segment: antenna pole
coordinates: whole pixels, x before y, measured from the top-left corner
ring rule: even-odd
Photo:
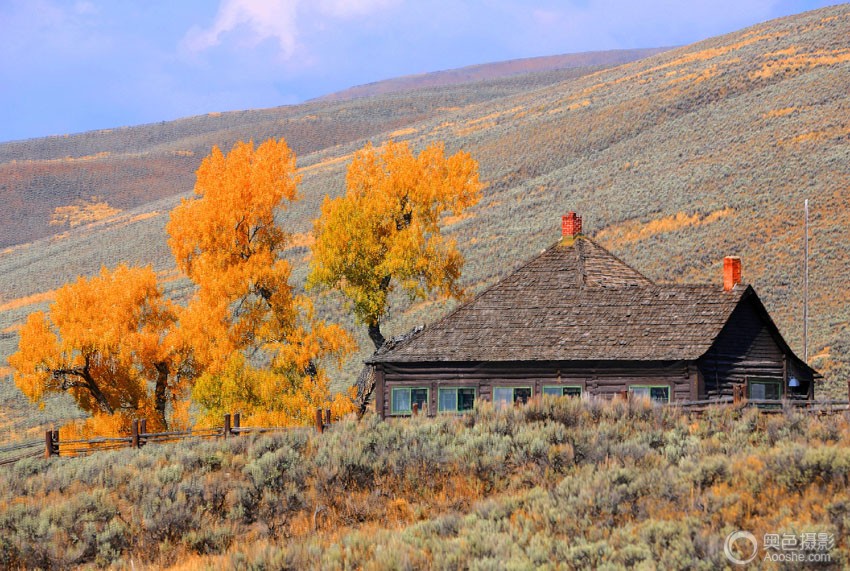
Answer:
[[[805,219],[804,223],[805,243],[804,278],[804,294],[803,317],[803,334],[804,356],[804,361],[808,364],[808,300],[809,278],[809,237],[808,224],[809,216],[808,199],[805,199],[804,204]]]

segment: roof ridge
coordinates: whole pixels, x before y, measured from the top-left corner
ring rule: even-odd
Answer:
[[[583,240],[579,240],[577,237],[574,243],[577,255],[577,272],[576,286],[583,289],[587,284],[586,258],[585,245]]]

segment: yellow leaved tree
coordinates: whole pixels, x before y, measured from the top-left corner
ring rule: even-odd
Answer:
[[[433,291],[456,298],[462,293],[458,282],[464,261],[453,240],[441,235],[440,225],[442,214],[449,213],[458,215],[478,202],[482,185],[479,180],[478,163],[463,151],[447,157],[441,144],[432,144],[416,155],[406,142],[389,142],[380,148],[369,145],[357,153],[347,171],[345,195],[337,198],[326,198],[314,226],[314,242],[307,287],[322,287],[340,290],[349,301],[357,320],[365,325],[376,349],[381,348],[385,339],[380,327],[388,311],[388,296],[397,285],[415,298]]]
[[[36,312],[30,315],[20,331],[19,348],[9,359],[17,386],[33,401],[38,402],[49,392],[67,392],[73,396],[80,408],[93,415],[79,431],[83,435],[125,433],[132,418],[145,417],[152,419],[149,430],[168,428],[167,403],[178,403],[186,395],[187,381],[191,376],[190,356],[175,330],[176,319],[173,305],[164,298],[152,269],[120,265],[114,270],[102,269],[98,276],[79,279],[60,288],[48,312]]]
[[[238,142],[226,156],[216,146],[198,169],[194,196],[173,210],[167,228],[170,246],[179,269],[197,285],[197,292],[180,316],[182,335],[193,348],[197,365],[205,371],[196,382],[192,396],[204,409],[207,422],[215,422],[223,412],[240,411],[252,422],[307,423],[316,407],[332,405],[339,415],[352,408],[349,397],[330,395],[328,375],[319,363],[325,359],[342,359],[354,349],[353,339],[340,327],[315,318],[309,298],[295,294],[290,284],[291,266],[282,255],[292,236],[277,225],[274,215],[288,203],[297,199],[298,176],[295,156],[283,139],[266,141],[255,148],[253,143]]]

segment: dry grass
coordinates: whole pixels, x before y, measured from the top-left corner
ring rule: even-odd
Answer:
[[[606,227],[596,235],[597,239],[608,247],[615,250],[632,243],[642,241],[660,234],[670,233],[693,227],[708,225],[735,214],[735,209],[727,207],[704,215],[699,213],[689,214],[680,211],[673,215],[665,216],[647,221],[637,219]]]
[[[821,66],[832,66],[844,63],[850,62],[850,50],[833,50],[826,53],[808,53],[792,55],[778,59],[772,59],[762,64],[760,69],[749,74],[750,80],[767,79],[790,72],[798,73],[802,70],[815,68]]]
[[[54,289],[49,291],[43,292],[20,298],[11,300],[0,304],[0,312],[5,312],[29,306],[54,300],[56,292]]]
[[[55,208],[51,217],[50,226],[68,226],[72,228],[113,217],[121,213],[121,210],[113,207],[98,197],[92,197],[86,200],[79,200],[70,205]]]

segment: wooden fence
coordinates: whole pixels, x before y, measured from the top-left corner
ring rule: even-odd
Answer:
[[[241,427],[241,413],[224,414],[222,427],[194,430],[153,433],[147,432],[146,419],[133,420],[131,424],[131,435],[124,437],[103,437],[91,439],[59,440],[59,430],[46,430],[43,440],[38,440],[16,443],[0,447],[0,466],[11,464],[24,459],[43,456],[47,458],[57,456],[77,456],[99,451],[112,450],[129,447],[138,449],[149,443],[157,443],[174,442],[188,439],[225,438],[237,437],[241,434],[291,430],[303,427]],[[331,423],[331,410],[316,408],[314,426],[317,433],[322,433]]]

